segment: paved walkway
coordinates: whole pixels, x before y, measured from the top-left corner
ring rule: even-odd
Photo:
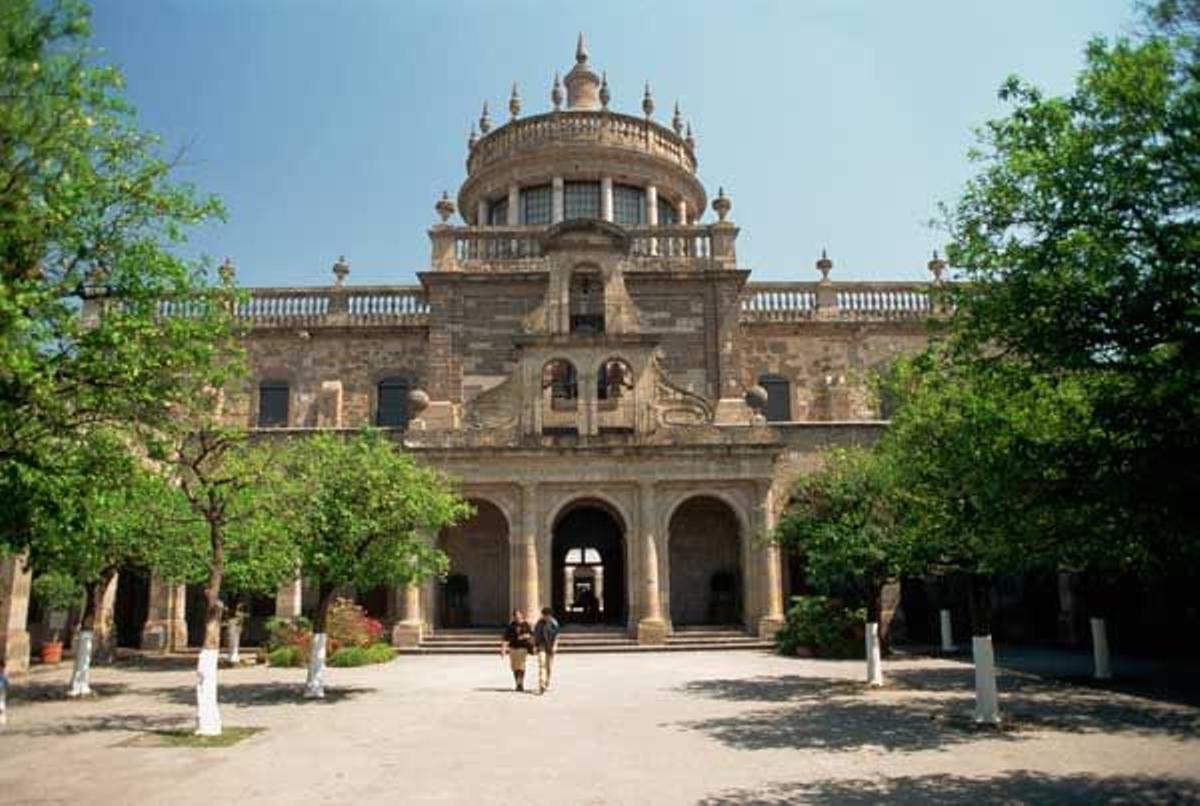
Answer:
[[[57,698],[66,673],[28,677],[11,702],[9,726],[0,730],[0,803],[190,804],[429,803],[577,804],[975,802],[1200,802],[1200,708],[1131,680],[1137,695],[1006,671],[1001,680],[1002,704],[1010,725],[998,733],[978,732],[969,724],[971,668],[957,661],[913,657],[888,663],[889,687],[870,692],[858,683],[862,663],[799,660],[749,653],[574,655],[560,657],[556,689],[544,697],[512,693],[499,657],[408,657],[380,667],[329,670],[331,699],[317,703],[298,699],[303,671],[248,668],[220,673],[226,725],[261,726],[267,730],[231,748],[209,749],[127,746],[126,740],[142,731],[190,724],[193,674],[186,669],[138,668],[100,669],[95,676],[104,696],[82,703]],[[1086,659],[1063,655],[1048,666],[1054,672],[1086,671]]]

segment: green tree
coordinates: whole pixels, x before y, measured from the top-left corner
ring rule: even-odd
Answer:
[[[173,406],[188,401],[198,388],[221,386],[236,365],[229,289],[211,286],[202,267],[175,254],[189,227],[223,215],[219,202],[171,179],[178,158],[163,157],[159,139],[137,128],[132,110],[122,97],[123,78],[88,46],[90,27],[87,6],[74,0],[13,0],[0,4],[0,496],[18,503],[22,469],[50,462],[59,438],[85,433],[97,424],[119,422],[123,428],[156,427],[168,419]],[[18,542],[26,517],[18,505],[0,515],[0,541]]]
[[[194,427],[179,431],[161,457],[172,476],[174,495],[163,502],[159,521],[168,533],[155,556],[156,567],[170,579],[201,581],[205,590],[205,637],[197,667],[200,680],[197,689],[198,729],[200,735],[218,735],[222,730],[217,700],[217,658],[220,646],[220,630],[225,608],[222,595],[227,585],[238,592],[272,592],[293,576],[298,565],[294,513],[288,510],[290,482],[279,447],[267,441],[254,444],[244,430],[217,426],[199,416]]]
[[[831,451],[822,470],[801,477],[792,489],[789,505],[775,532],[775,540],[804,554],[808,576],[825,588],[853,587],[866,603],[867,680],[871,685],[883,685],[878,630],[882,608],[882,591],[886,582],[905,573],[920,572],[912,565],[916,556],[909,542],[911,531],[901,530],[896,523],[892,469],[885,454],[863,449]]]
[[[290,458],[291,472],[298,482],[292,489],[297,498],[292,507],[292,524],[299,546],[302,575],[319,587],[319,606],[313,622],[314,641],[305,695],[323,697],[323,681],[326,619],[337,590],[345,585],[360,588],[411,583],[446,572],[447,558],[433,546],[430,536],[468,516],[471,507],[457,495],[447,477],[419,463],[377,431],[366,431],[351,438],[323,433],[296,444]]]
[[[164,536],[156,516],[161,500],[172,493],[166,482],[130,450],[128,438],[107,429],[94,429],[85,441],[62,443],[55,462],[32,476],[36,482],[28,487],[28,501],[33,513],[30,523],[29,561],[35,572],[64,576],[82,587],[85,595],[69,695],[78,696],[90,694],[90,665],[93,658],[111,660],[112,636],[105,631],[98,645],[95,641],[99,618],[104,596],[120,569],[131,566],[151,567]]]

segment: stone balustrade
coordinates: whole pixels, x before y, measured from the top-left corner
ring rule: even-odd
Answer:
[[[238,318],[254,327],[286,327],[364,325],[399,325],[422,326],[428,322],[428,306],[423,288],[400,286],[364,286],[352,287],[334,286],[319,288],[267,288],[247,289],[248,296],[238,306]]]
[[[918,321],[927,319],[938,314],[929,293],[931,287],[929,283],[867,282],[765,282],[748,284],[742,298],[741,321],[749,323],[793,322],[815,320],[890,321],[901,320]]]
[[[468,161],[468,174],[472,175],[494,164],[507,161],[523,153],[538,150],[547,145],[578,144],[623,148],[653,155],[678,165],[692,173],[696,171],[696,161],[693,148],[682,138],[669,129],[650,120],[609,111],[576,111],[553,112],[519,119],[503,125],[479,139],[472,148]]]
[[[432,268],[442,271],[480,271],[547,270],[544,241],[548,231],[546,227],[528,226],[503,227],[497,226],[472,226],[456,227],[443,225],[431,228]],[[627,228],[631,256],[638,271],[649,271],[657,267],[669,269],[696,268],[736,268],[736,241],[738,230],[733,224],[718,223],[686,226],[643,226]]]

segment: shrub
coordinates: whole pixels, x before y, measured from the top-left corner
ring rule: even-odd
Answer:
[[[331,653],[341,647],[348,648],[352,647],[367,648],[380,640],[384,630],[381,622],[368,617],[364,609],[350,600],[339,598],[330,608],[327,619],[326,630]]]
[[[306,665],[306,658],[302,656],[300,649],[295,646],[284,646],[274,649],[268,653],[268,661],[271,666],[288,667],[297,667]]]
[[[311,624],[308,619],[301,617],[292,619],[273,617],[267,620],[265,627],[267,634],[267,649],[274,649],[289,646],[296,646],[300,645],[304,636],[311,633]]]
[[[353,667],[388,662],[394,659],[396,654],[393,648],[385,644],[375,644],[368,647],[348,647],[342,648],[333,653],[328,660],[328,665],[336,667]]]
[[[839,601],[822,596],[803,596],[794,598],[784,626],[776,635],[777,650],[782,654],[795,655],[800,647],[808,648],[815,657],[836,658],[863,658],[865,653],[863,641],[863,624],[865,620],[865,608],[850,609]]]

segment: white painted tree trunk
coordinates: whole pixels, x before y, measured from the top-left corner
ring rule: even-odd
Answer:
[[[7,725],[7,707],[6,703],[7,689],[6,679],[0,674],[0,726]]]
[[[89,696],[93,693],[90,687],[90,671],[94,642],[94,632],[90,630],[81,630],[78,635],[75,649],[73,671],[68,696],[73,697]]]
[[[222,734],[222,723],[217,698],[219,649],[204,648],[200,650],[197,668],[197,727],[195,734],[203,736],[217,736]]]
[[[241,624],[240,620],[230,620],[226,626],[226,641],[228,649],[228,659],[231,664],[237,664],[240,660],[240,642]]]
[[[1094,678],[1098,680],[1112,680],[1109,649],[1107,637],[1107,628],[1105,619],[1093,617],[1090,622],[1092,637],[1094,661]]]
[[[1000,724],[1000,719],[993,645],[991,636],[973,636],[972,645],[975,676],[976,704],[974,718],[975,722],[996,725]]]
[[[324,678],[326,654],[327,637],[326,633],[318,633],[313,636],[305,692],[305,697],[312,698],[324,698]]]
[[[941,648],[943,652],[955,652],[957,648],[953,640],[951,610],[943,608],[939,612],[940,618]]]
[[[870,686],[883,686],[883,678],[881,652],[877,622],[867,622],[865,634],[867,671],[867,681]]]

